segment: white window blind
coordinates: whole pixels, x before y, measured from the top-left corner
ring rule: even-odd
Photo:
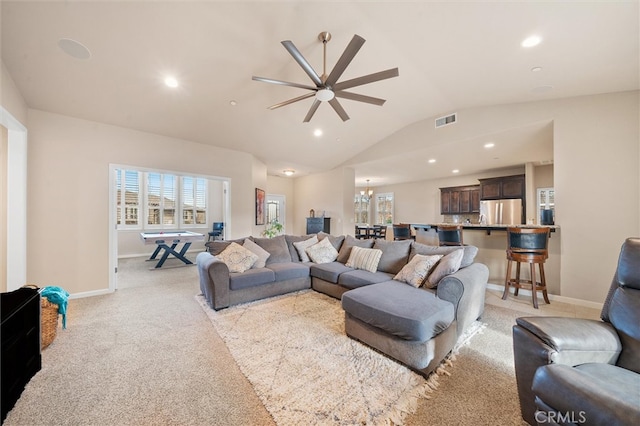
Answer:
[[[202,178],[186,177],[182,177],[182,212],[183,224],[187,225],[206,225],[206,193],[207,189],[206,180]]]
[[[176,210],[177,180],[176,176],[166,174],[154,173],[147,173],[147,225],[153,226],[156,225],[176,225]]]
[[[128,170],[118,169],[116,172],[116,216],[117,214],[116,222],[119,227],[138,227],[140,224],[141,191],[140,182],[140,172],[133,170]]]

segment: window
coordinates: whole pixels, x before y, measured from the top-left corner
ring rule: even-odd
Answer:
[[[542,224],[542,214],[543,210],[555,210],[554,192],[554,188],[537,188],[538,210],[538,219]]]
[[[136,227],[139,225],[141,192],[140,191],[141,173],[137,171],[118,169],[116,172],[116,222],[119,228],[124,228],[133,226]]]
[[[116,222],[119,229],[177,229],[185,226],[196,227],[207,227],[207,179],[188,176],[181,177],[174,175],[155,172],[145,172],[133,170],[116,169]]]
[[[376,224],[388,225],[393,224],[394,194],[392,193],[381,193],[375,195],[376,219]]]
[[[202,178],[188,177],[182,177],[182,200],[183,224],[188,225],[199,225],[206,224],[206,191],[207,189],[206,180]]]
[[[354,198],[355,224],[365,224],[369,223],[369,197],[365,195],[356,194]]]

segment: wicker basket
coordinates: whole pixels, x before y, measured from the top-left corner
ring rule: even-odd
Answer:
[[[56,336],[58,324],[58,305],[50,302],[46,297],[41,297],[41,344],[42,350],[46,348],[52,343]]]

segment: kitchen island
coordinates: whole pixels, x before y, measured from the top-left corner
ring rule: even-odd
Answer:
[[[560,227],[556,225],[545,226],[537,225],[509,225],[505,224],[493,225],[488,225],[469,223],[461,223],[463,230],[463,238],[464,244],[478,247],[478,253],[475,260],[488,266],[490,274],[488,283],[503,286],[506,276],[506,269],[507,263],[506,258],[507,236],[506,229],[513,226],[518,227],[550,227],[551,231],[548,248],[549,256],[544,265],[548,292],[557,296],[560,292],[560,272],[561,238]],[[429,224],[410,224],[415,231],[416,242],[431,245],[438,245],[437,227],[444,225],[453,225],[453,223],[433,223]],[[528,268],[522,268],[522,278],[528,278]],[[530,293],[521,291],[519,297],[527,298]]]

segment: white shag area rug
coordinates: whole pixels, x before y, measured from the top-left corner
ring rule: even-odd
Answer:
[[[450,357],[427,379],[376,351],[348,337],[344,330],[344,314],[339,301],[312,290],[298,292],[232,307],[217,312],[208,307],[202,295],[196,297],[243,373],[253,386],[257,394],[278,425],[375,425],[402,424],[406,415],[415,411],[418,399],[429,398],[428,394],[437,388],[438,375],[447,374],[446,366],[450,365],[459,347],[467,343],[472,336],[483,329],[485,325],[479,322],[474,323],[461,339]]]

